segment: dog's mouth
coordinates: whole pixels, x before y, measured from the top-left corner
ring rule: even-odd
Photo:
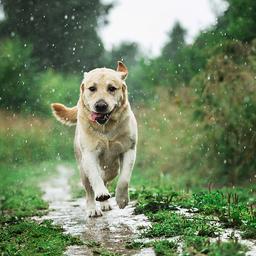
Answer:
[[[91,121],[96,122],[101,125],[105,124],[109,119],[111,114],[111,112],[109,113],[103,113],[91,112],[91,113],[90,117]]]

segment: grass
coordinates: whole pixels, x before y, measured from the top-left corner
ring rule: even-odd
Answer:
[[[45,161],[55,161],[63,158],[66,161],[73,158],[73,127],[66,128],[53,119],[40,118],[32,116],[25,116],[13,114],[6,112],[0,111],[0,118],[2,121],[0,124],[0,163],[7,164],[9,169],[10,166],[21,165],[28,163],[39,163]]]
[[[65,248],[70,245],[77,244],[81,244],[81,242],[78,238],[72,237],[68,235],[63,234],[63,228],[53,225],[48,221],[44,221],[43,223],[39,224],[33,221],[23,220],[18,220],[11,223],[6,224],[1,226],[0,237],[0,252],[4,255],[62,255]]]
[[[174,247],[172,250],[166,249],[166,238],[177,238],[183,243],[182,247],[183,255],[195,255],[202,253],[209,255],[245,255],[247,248],[238,243],[233,237],[229,242],[223,242],[217,240],[220,234],[228,227],[235,228],[241,230],[243,237],[254,239],[256,231],[255,227],[256,215],[256,210],[251,206],[255,204],[255,188],[233,188],[213,189],[209,190],[203,189],[199,189],[194,192],[175,191],[167,186],[160,189],[157,185],[155,188],[142,189],[133,191],[132,198],[137,199],[137,204],[134,213],[139,214],[143,213],[147,215],[152,224],[150,227],[142,231],[141,238],[159,239],[157,249],[154,244],[150,244],[157,250],[161,251],[159,255],[178,255]],[[183,215],[176,211],[179,207],[185,207],[194,214],[189,216]],[[147,246],[142,243],[137,243],[136,241],[131,243],[127,246],[141,248]],[[216,238],[217,242],[213,242],[212,238]]]
[[[0,204],[2,212],[4,216],[12,217],[14,216],[18,218],[29,217],[35,215],[40,215],[42,212],[42,210],[46,210],[48,207],[47,203],[41,199],[42,193],[38,187],[38,181],[54,170],[54,163],[44,163],[37,166],[28,164],[23,166],[17,166],[12,168],[5,166],[1,167],[0,173],[1,185],[0,191],[1,195]]]
[[[53,225],[49,220],[39,224],[28,217],[45,214],[48,208],[48,204],[42,200],[42,193],[38,186],[38,182],[50,175],[54,170],[56,163],[46,162],[36,165],[27,164],[23,166],[18,166],[11,168],[2,166],[0,170],[0,177],[1,183],[0,192],[1,196],[0,207],[1,214],[0,221],[0,255],[61,255],[66,247],[73,244],[81,244],[80,240],[69,235],[63,235],[63,228]]]
[[[246,249],[246,247],[240,244],[233,240],[231,240],[227,242],[218,242],[210,243],[209,239],[198,237],[187,237],[185,240],[185,246],[183,254],[185,256],[198,255],[219,256],[231,256],[229,255],[240,256],[245,255]]]
[[[160,241],[154,242],[153,245],[154,250],[157,256],[171,256],[176,254],[177,247],[177,243],[171,242],[166,240],[162,240]]]

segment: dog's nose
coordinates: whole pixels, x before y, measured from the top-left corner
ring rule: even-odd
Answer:
[[[96,102],[95,105],[95,110],[100,113],[104,113],[106,112],[108,108],[108,104],[103,100],[100,100]]]

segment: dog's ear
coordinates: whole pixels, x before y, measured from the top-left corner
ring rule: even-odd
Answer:
[[[121,78],[124,80],[127,78],[128,74],[128,70],[126,66],[125,66],[123,62],[119,61],[118,60],[117,71],[121,74]]]
[[[82,82],[80,86],[80,92],[83,93],[84,91],[84,82]]]
[[[88,72],[84,72],[84,77],[81,84],[80,89],[81,93],[85,92],[84,91],[84,86],[85,80],[87,76]]]

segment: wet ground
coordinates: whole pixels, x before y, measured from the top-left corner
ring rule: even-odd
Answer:
[[[113,208],[111,211],[103,212],[103,217],[93,218],[86,218],[85,206],[85,198],[72,199],[71,194],[71,189],[69,183],[69,178],[73,175],[73,170],[65,166],[58,166],[58,175],[40,185],[44,193],[43,199],[49,202],[49,213],[40,219],[52,219],[54,223],[62,226],[67,233],[78,236],[85,242],[94,241],[99,242],[103,247],[112,252],[120,253],[122,255],[145,255],[150,256],[155,254],[152,248],[145,248],[139,251],[127,249],[125,247],[126,242],[138,236],[140,227],[150,225],[150,224],[145,215],[133,215],[134,203],[132,202],[124,209],[119,209],[114,198],[109,199]],[[70,246],[65,253],[65,255],[76,256],[93,255],[93,250],[95,249],[85,246]]]
[[[53,220],[54,223],[62,226],[66,233],[78,236],[86,243],[90,241],[98,242],[101,246],[109,251],[119,253],[123,255],[154,256],[155,254],[152,248],[144,248],[138,251],[127,249],[125,247],[126,242],[134,239],[146,244],[156,239],[138,239],[139,234],[141,227],[148,227],[150,223],[145,215],[134,215],[134,202],[132,202],[124,209],[119,209],[114,198],[110,199],[112,210],[107,212],[103,212],[103,216],[96,218],[86,218],[86,211],[85,198],[73,199],[71,195],[71,189],[69,184],[69,180],[74,171],[66,166],[58,166],[58,175],[40,185],[44,193],[43,199],[49,202],[49,213],[45,216],[41,217],[40,220],[48,219]],[[226,229],[221,232],[219,239],[225,241],[232,237],[236,237],[239,242],[247,246],[250,250],[245,254],[248,256],[256,256],[256,240],[250,240],[242,239],[240,231],[232,229]],[[94,247],[84,246],[71,246],[67,248],[65,255],[76,256],[88,256],[93,255]],[[192,219],[196,213],[191,213],[188,209],[180,208],[176,211],[180,214]],[[182,253],[182,244],[178,236],[167,240],[176,241],[179,245],[179,252]],[[216,226],[221,224],[214,220]]]

